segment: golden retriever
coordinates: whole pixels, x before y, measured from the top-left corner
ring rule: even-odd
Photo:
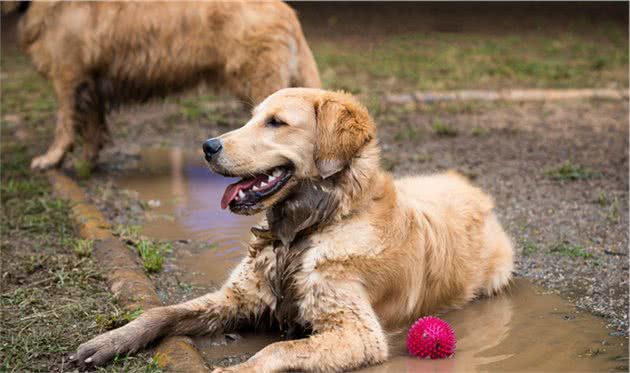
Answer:
[[[127,325],[99,336],[81,345],[73,358],[83,365],[102,364],[116,355],[134,352],[156,339],[164,336],[227,332],[243,324],[254,323],[265,315],[271,315],[288,335],[301,331],[309,331],[306,338],[270,344],[244,363],[215,371],[267,372],[293,370],[320,371],[341,371],[384,362],[388,357],[388,332],[407,327],[416,317],[461,306],[476,296],[497,294],[511,280],[513,265],[512,244],[494,215],[492,199],[454,172],[395,180],[379,167],[379,152],[375,126],[366,109],[348,94],[315,89],[289,88],[274,93],[255,108],[251,120],[241,128],[204,142],[205,157],[213,171],[226,176],[242,176],[242,180],[227,187],[220,204],[238,214],[251,214],[264,211],[266,215],[260,225],[252,228],[253,237],[247,254],[220,290],[182,304],[151,309]]]
[[[83,138],[83,157],[92,164],[108,136],[105,115],[108,110],[121,104],[145,101],[150,98],[180,91],[204,83],[224,85],[240,98],[255,104],[279,89],[289,87],[321,87],[316,65],[295,13],[288,5],[278,1],[248,2],[243,1],[211,2],[32,2],[20,21],[19,29],[22,48],[29,54],[37,70],[52,82],[58,105],[57,123],[53,143],[45,154],[33,159],[31,168],[44,169],[59,165],[68,151],[73,148],[76,133]]]

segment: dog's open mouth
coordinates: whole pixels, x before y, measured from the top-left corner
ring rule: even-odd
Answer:
[[[227,187],[221,200],[221,208],[225,209],[229,206],[232,208],[242,208],[253,207],[262,200],[280,191],[290,178],[292,174],[292,170],[290,166],[280,166],[260,174],[253,177],[244,178],[237,182],[232,184]]]

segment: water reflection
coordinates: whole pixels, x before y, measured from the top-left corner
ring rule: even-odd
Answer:
[[[200,156],[186,155],[181,149],[172,149],[168,151],[161,149],[152,149],[143,153],[136,171],[128,174],[119,180],[119,184],[122,188],[138,191],[142,199],[159,201],[160,206],[151,210],[149,218],[142,229],[145,235],[159,239],[170,240],[189,239],[214,243],[223,248],[228,248],[223,253],[238,251],[242,242],[249,238],[249,227],[256,221],[255,217],[235,215],[226,210],[221,210],[219,203],[226,186],[237,179],[223,177],[210,172]]]

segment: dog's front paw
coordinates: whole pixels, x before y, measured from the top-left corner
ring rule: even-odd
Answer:
[[[57,154],[46,153],[44,155],[33,158],[30,167],[34,170],[44,170],[56,167],[59,165],[64,155],[57,156]]]
[[[74,355],[70,356],[70,360],[74,361],[80,366],[84,368],[87,367],[103,365],[112,359],[118,354],[124,354],[128,352],[132,349],[128,342],[120,334],[120,329],[102,334],[85,343],[81,344]]]

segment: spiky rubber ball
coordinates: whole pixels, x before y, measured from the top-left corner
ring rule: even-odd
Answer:
[[[456,338],[453,330],[447,322],[436,317],[428,316],[419,319],[413,324],[408,333],[407,338],[407,348],[410,354],[419,358],[428,359],[438,359],[450,357],[454,354],[456,345]]]

